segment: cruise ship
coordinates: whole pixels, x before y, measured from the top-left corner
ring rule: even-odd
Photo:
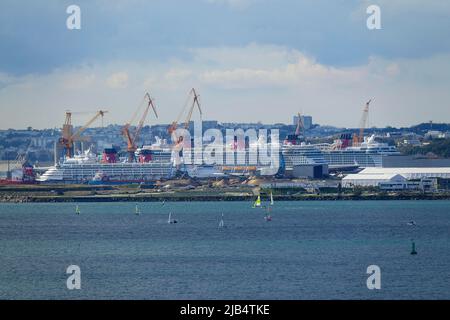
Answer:
[[[308,144],[301,141],[301,137],[297,135],[289,135],[284,142],[281,149],[281,160],[285,176],[320,178],[328,174],[328,164],[323,155],[322,151],[314,145]]]
[[[36,180],[42,183],[80,183],[103,184],[143,183],[154,181],[160,179],[169,178],[175,173],[172,165],[170,152],[163,150],[153,150],[149,148],[142,150],[138,150],[138,162],[128,162],[125,160],[117,159],[117,151],[113,148],[105,150],[100,158],[89,149],[84,152],[73,157],[64,159],[60,164],[57,164],[49,169]]]
[[[350,146],[349,143],[351,136],[344,134],[332,144],[317,144],[315,145],[322,153],[325,160],[328,164],[330,169],[336,169],[354,167],[366,168],[367,167],[383,167],[383,160],[387,157],[401,154],[395,147],[384,143],[377,142],[375,139],[375,135],[368,137],[364,137],[364,141],[359,146]]]
[[[323,154],[320,149],[313,145],[305,144],[301,144],[299,145],[284,145],[282,149],[282,153],[284,161],[284,165],[286,169],[291,170],[294,166],[309,165],[324,165],[329,163],[325,159]]]

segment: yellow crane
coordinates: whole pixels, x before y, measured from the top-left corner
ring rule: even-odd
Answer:
[[[168,133],[171,135],[175,132],[178,126],[178,123],[187,109],[189,101],[192,100],[192,103],[191,103],[186,116],[184,124],[184,129],[188,129],[189,125],[195,106],[197,106],[200,114],[200,118],[202,115],[202,111],[199,100],[199,96],[194,88],[192,88],[189,93],[188,96],[187,100],[183,108],[177,118],[168,128]],[[180,143],[182,141],[183,137],[182,136],[177,139],[177,143]]]
[[[149,111],[150,107],[152,108],[155,114],[156,118],[158,118],[158,116],[155,105],[154,106],[153,100],[150,96],[148,92],[144,96],[144,101],[147,100],[147,104],[137,126],[133,134],[130,133],[130,129],[131,125],[134,121],[140,109],[140,105],[133,115],[132,119],[127,123],[125,125],[122,129],[122,133],[127,143],[128,161],[133,162],[135,158],[135,152],[137,148],[136,143],[141,131]]]
[[[87,123],[80,128],[74,133],[72,133],[73,129],[72,120],[72,112],[68,111],[66,113],[65,121],[63,125],[62,137],[59,139],[59,143],[64,147],[66,157],[73,157],[73,149],[74,141],[82,141],[81,134],[96,120],[101,116],[103,119],[104,114],[109,111],[99,110]]]

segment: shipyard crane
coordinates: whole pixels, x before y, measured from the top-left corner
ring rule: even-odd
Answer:
[[[104,114],[109,111],[99,110],[87,123],[80,128],[74,133],[72,133],[73,126],[72,125],[72,112],[68,111],[66,112],[66,116],[65,121],[63,127],[63,134],[59,141],[61,145],[65,148],[65,155],[69,158],[73,156],[73,149],[74,141],[78,141],[82,140],[81,135],[92,123],[100,117],[103,119]]]
[[[355,135],[353,140],[355,145],[355,143],[359,145],[363,142],[364,136],[364,131],[366,126],[369,113],[369,107],[370,103],[375,99],[371,99],[367,102],[366,102],[360,122],[360,124],[359,135]]]
[[[200,117],[202,117],[202,111],[199,100],[199,96],[194,88],[192,88],[189,93],[188,96],[187,100],[183,108],[177,118],[168,128],[168,133],[171,135],[175,132],[178,126],[178,123],[185,112],[187,108],[189,102],[192,98],[192,102],[188,110],[185,120],[184,125],[184,129],[189,129],[189,124],[195,107],[196,105],[198,109],[200,114]],[[182,136],[177,139],[177,143],[179,143],[183,140]]]
[[[295,135],[298,136],[300,135],[300,133],[304,132],[304,126],[301,115],[302,114],[298,113],[298,117],[297,126],[296,128]]]
[[[15,160],[15,161],[18,165],[23,166],[27,160],[28,154],[31,147],[33,143],[33,140],[30,140],[24,152],[18,152],[17,156]],[[44,134],[41,134],[41,138],[42,136]]]
[[[150,96],[148,92],[144,96],[144,101],[147,100],[147,104],[142,115],[134,132],[134,134],[131,134],[130,129],[131,125],[134,121],[140,109],[141,104],[133,115],[132,119],[127,123],[125,125],[122,129],[122,133],[124,136],[127,143],[127,147],[128,159],[129,162],[133,162],[135,158],[135,153],[137,149],[136,142],[138,139],[146,118],[148,114],[150,107],[152,108],[155,114],[156,118],[158,118],[158,116],[155,105],[154,106],[153,100]]]
[[[301,136],[304,131],[304,126],[301,115],[302,114],[298,113],[298,116],[296,129],[294,134],[288,134],[284,142],[285,143],[297,145],[298,144],[301,142]]]

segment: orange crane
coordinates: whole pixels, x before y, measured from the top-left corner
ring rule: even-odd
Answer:
[[[59,140],[60,144],[65,148],[65,155],[69,158],[73,156],[73,149],[74,141],[82,141],[81,134],[83,132],[96,120],[100,117],[104,118],[103,117],[106,112],[108,111],[98,110],[94,117],[89,120],[85,125],[80,128],[74,133],[72,133],[73,128],[72,123],[72,112],[68,111],[66,113],[65,121],[63,127],[62,137]]]
[[[369,107],[370,103],[375,99],[371,99],[367,102],[366,102],[360,122],[360,126],[359,135],[357,135],[355,134],[353,138],[353,143],[355,146],[355,144],[359,145],[363,142],[364,136],[364,131],[366,126],[369,113]]]
[[[133,162],[135,158],[135,152],[137,149],[136,142],[139,136],[149,111],[150,107],[152,108],[155,114],[156,118],[158,118],[158,116],[155,105],[154,106],[153,100],[147,92],[144,96],[144,101],[147,100],[147,104],[136,128],[134,134],[131,134],[130,131],[131,124],[135,119],[140,109],[140,105],[135,112],[132,118],[122,129],[122,133],[124,136],[127,143],[128,161]]]
[[[177,118],[168,128],[168,132],[171,136],[176,130],[178,125],[178,123],[185,112],[188,105],[189,100],[192,99],[192,102],[190,107],[188,110],[186,118],[184,124],[184,129],[188,129],[189,125],[195,106],[197,106],[200,114],[200,118],[202,115],[202,111],[199,100],[199,96],[194,88],[192,88],[189,93],[188,96],[187,100],[183,108]],[[177,143],[179,143],[183,140],[182,136],[178,138]]]

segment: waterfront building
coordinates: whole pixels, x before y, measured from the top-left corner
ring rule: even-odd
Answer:
[[[342,179],[342,187],[367,186],[373,186],[377,187],[381,184],[386,187],[390,184],[404,184],[410,181],[422,181],[425,179],[450,179],[450,167],[436,168],[375,168],[367,168],[356,174],[350,174]]]

